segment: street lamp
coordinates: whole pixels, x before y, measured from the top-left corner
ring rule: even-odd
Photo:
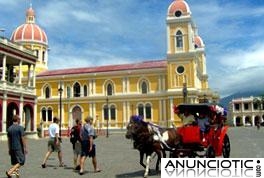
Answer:
[[[60,114],[59,112],[60,122],[59,127],[60,125],[59,130],[59,135],[61,138],[61,124],[62,126],[61,122],[62,118],[61,120],[62,116],[62,93],[63,91],[61,82],[60,81],[60,86],[58,90],[59,94],[59,98],[60,96],[59,100]]]
[[[107,110],[106,114],[107,124],[106,137],[109,137],[109,127],[108,129],[109,125],[109,102],[108,104],[109,100],[107,95],[106,101],[107,105]]]

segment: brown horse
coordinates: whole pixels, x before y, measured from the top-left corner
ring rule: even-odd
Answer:
[[[162,129],[158,127],[158,126],[148,122],[143,121],[143,119],[139,116],[131,116],[130,121],[127,127],[127,131],[126,136],[127,139],[132,139],[134,142],[134,147],[139,150],[140,154],[140,163],[145,169],[144,177],[147,177],[148,175],[149,170],[149,166],[151,154],[155,152],[157,154],[158,158],[156,165],[156,171],[160,170],[159,169],[159,164],[161,160],[162,157],[166,157],[166,155],[165,151],[170,151],[174,150],[177,146],[180,140],[179,135],[177,135],[176,131],[174,128],[166,129]],[[143,162],[144,154],[146,154],[147,159],[146,164],[146,166]]]

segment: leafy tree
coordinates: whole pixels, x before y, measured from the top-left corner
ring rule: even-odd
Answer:
[[[257,105],[257,109],[262,110],[264,110],[264,94],[262,95],[258,96],[260,97],[255,97],[253,100],[253,104],[256,105]]]

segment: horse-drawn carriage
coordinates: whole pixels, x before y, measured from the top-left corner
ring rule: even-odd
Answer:
[[[224,123],[226,119],[224,109],[218,105],[204,104],[181,104],[174,107],[174,112],[184,119],[186,113],[188,113],[188,122],[182,122],[185,124],[181,127],[169,128],[162,128],[150,122],[144,121],[144,119],[140,116],[135,115],[131,117],[127,127],[126,138],[134,140],[134,148],[138,149],[140,153],[140,163],[145,169],[144,177],[147,177],[149,169],[149,165],[151,154],[155,152],[158,156],[158,160],[156,164],[156,170],[159,170],[159,163],[162,157],[166,157],[166,152],[170,152],[170,157],[211,157],[222,156],[226,158],[230,156],[230,142],[227,133],[228,127]],[[147,157],[146,166],[143,162],[144,153]]]
[[[230,156],[230,143],[229,138],[227,134],[228,127],[224,124],[226,120],[226,114],[225,110],[217,105],[207,104],[181,104],[174,107],[174,111],[178,116],[182,118],[186,112],[193,116],[194,122],[177,128],[177,132],[181,137],[181,142],[176,150],[172,152],[172,157],[186,157],[184,156],[193,157],[211,157],[222,156],[226,158]]]

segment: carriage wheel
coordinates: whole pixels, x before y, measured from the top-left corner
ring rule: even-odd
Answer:
[[[230,156],[230,149],[231,151],[230,143],[228,135],[225,135],[223,142],[222,153],[223,157],[225,158],[229,158]]]
[[[215,152],[214,148],[210,145],[210,147],[209,145],[206,151],[206,155],[205,153],[206,158],[215,158]]]

